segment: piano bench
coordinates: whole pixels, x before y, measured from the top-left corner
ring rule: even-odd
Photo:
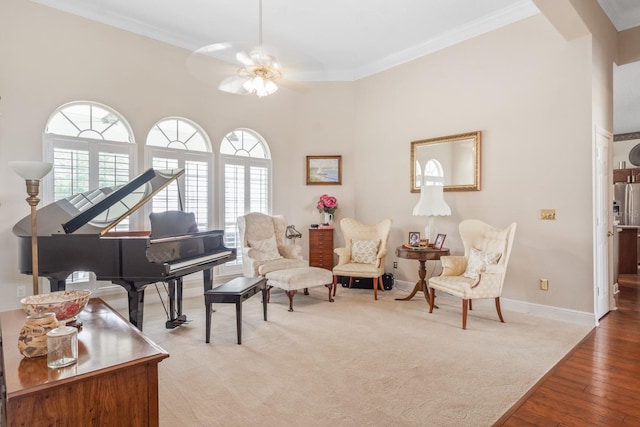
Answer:
[[[264,321],[267,321],[267,304],[266,279],[263,277],[250,278],[246,277],[237,277],[226,283],[210,290],[205,291],[204,296],[206,312],[206,343],[210,343],[212,303],[236,303],[236,315],[237,343],[241,345],[242,302],[243,302],[260,291],[262,291],[263,302],[263,311]]]

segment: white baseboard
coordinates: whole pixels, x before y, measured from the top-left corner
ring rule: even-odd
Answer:
[[[581,324],[589,326],[596,326],[597,324],[594,313],[584,312],[568,309],[509,299],[501,298],[501,308],[505,310],[556,320],[564,321]],[[396,280],[394,286],[398,289],[410,293],[413,289],[416,283]],[[473,304],[484,303],[493,304],[493,302],[488,300],[479,300]],[[455,297],[441,293],[437,298],[455,298]]]

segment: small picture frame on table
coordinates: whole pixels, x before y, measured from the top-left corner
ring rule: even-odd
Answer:
[[[414,247],[418,247],[420,242],[420,232],[409,232],[408,239],[408,246]]]
[[[438,234],[433,245],[433,249],[439,250],[443,247],[446,236],[445,234]]]
[[[429,240],[427,239],[421,238],[419,242],[419,247],[422,248],[428,248]]]

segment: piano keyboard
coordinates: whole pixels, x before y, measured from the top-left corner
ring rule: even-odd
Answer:
[[[173,263],[166,263],[169,267],[169,272],[172,273],[180,270],[184,268],[189,267],[196,265],[203,264],[226,257],[233,253],[230,251],[224,251],[200,257],[177,262]]]

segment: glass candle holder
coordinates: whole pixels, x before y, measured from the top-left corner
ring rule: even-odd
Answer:
[[[77,334],[78,332],[76,328],[69,326],[62,326],[47,332],[47,364],[49,368],[59,368],[71,365],[77,362],[78,348]]]

